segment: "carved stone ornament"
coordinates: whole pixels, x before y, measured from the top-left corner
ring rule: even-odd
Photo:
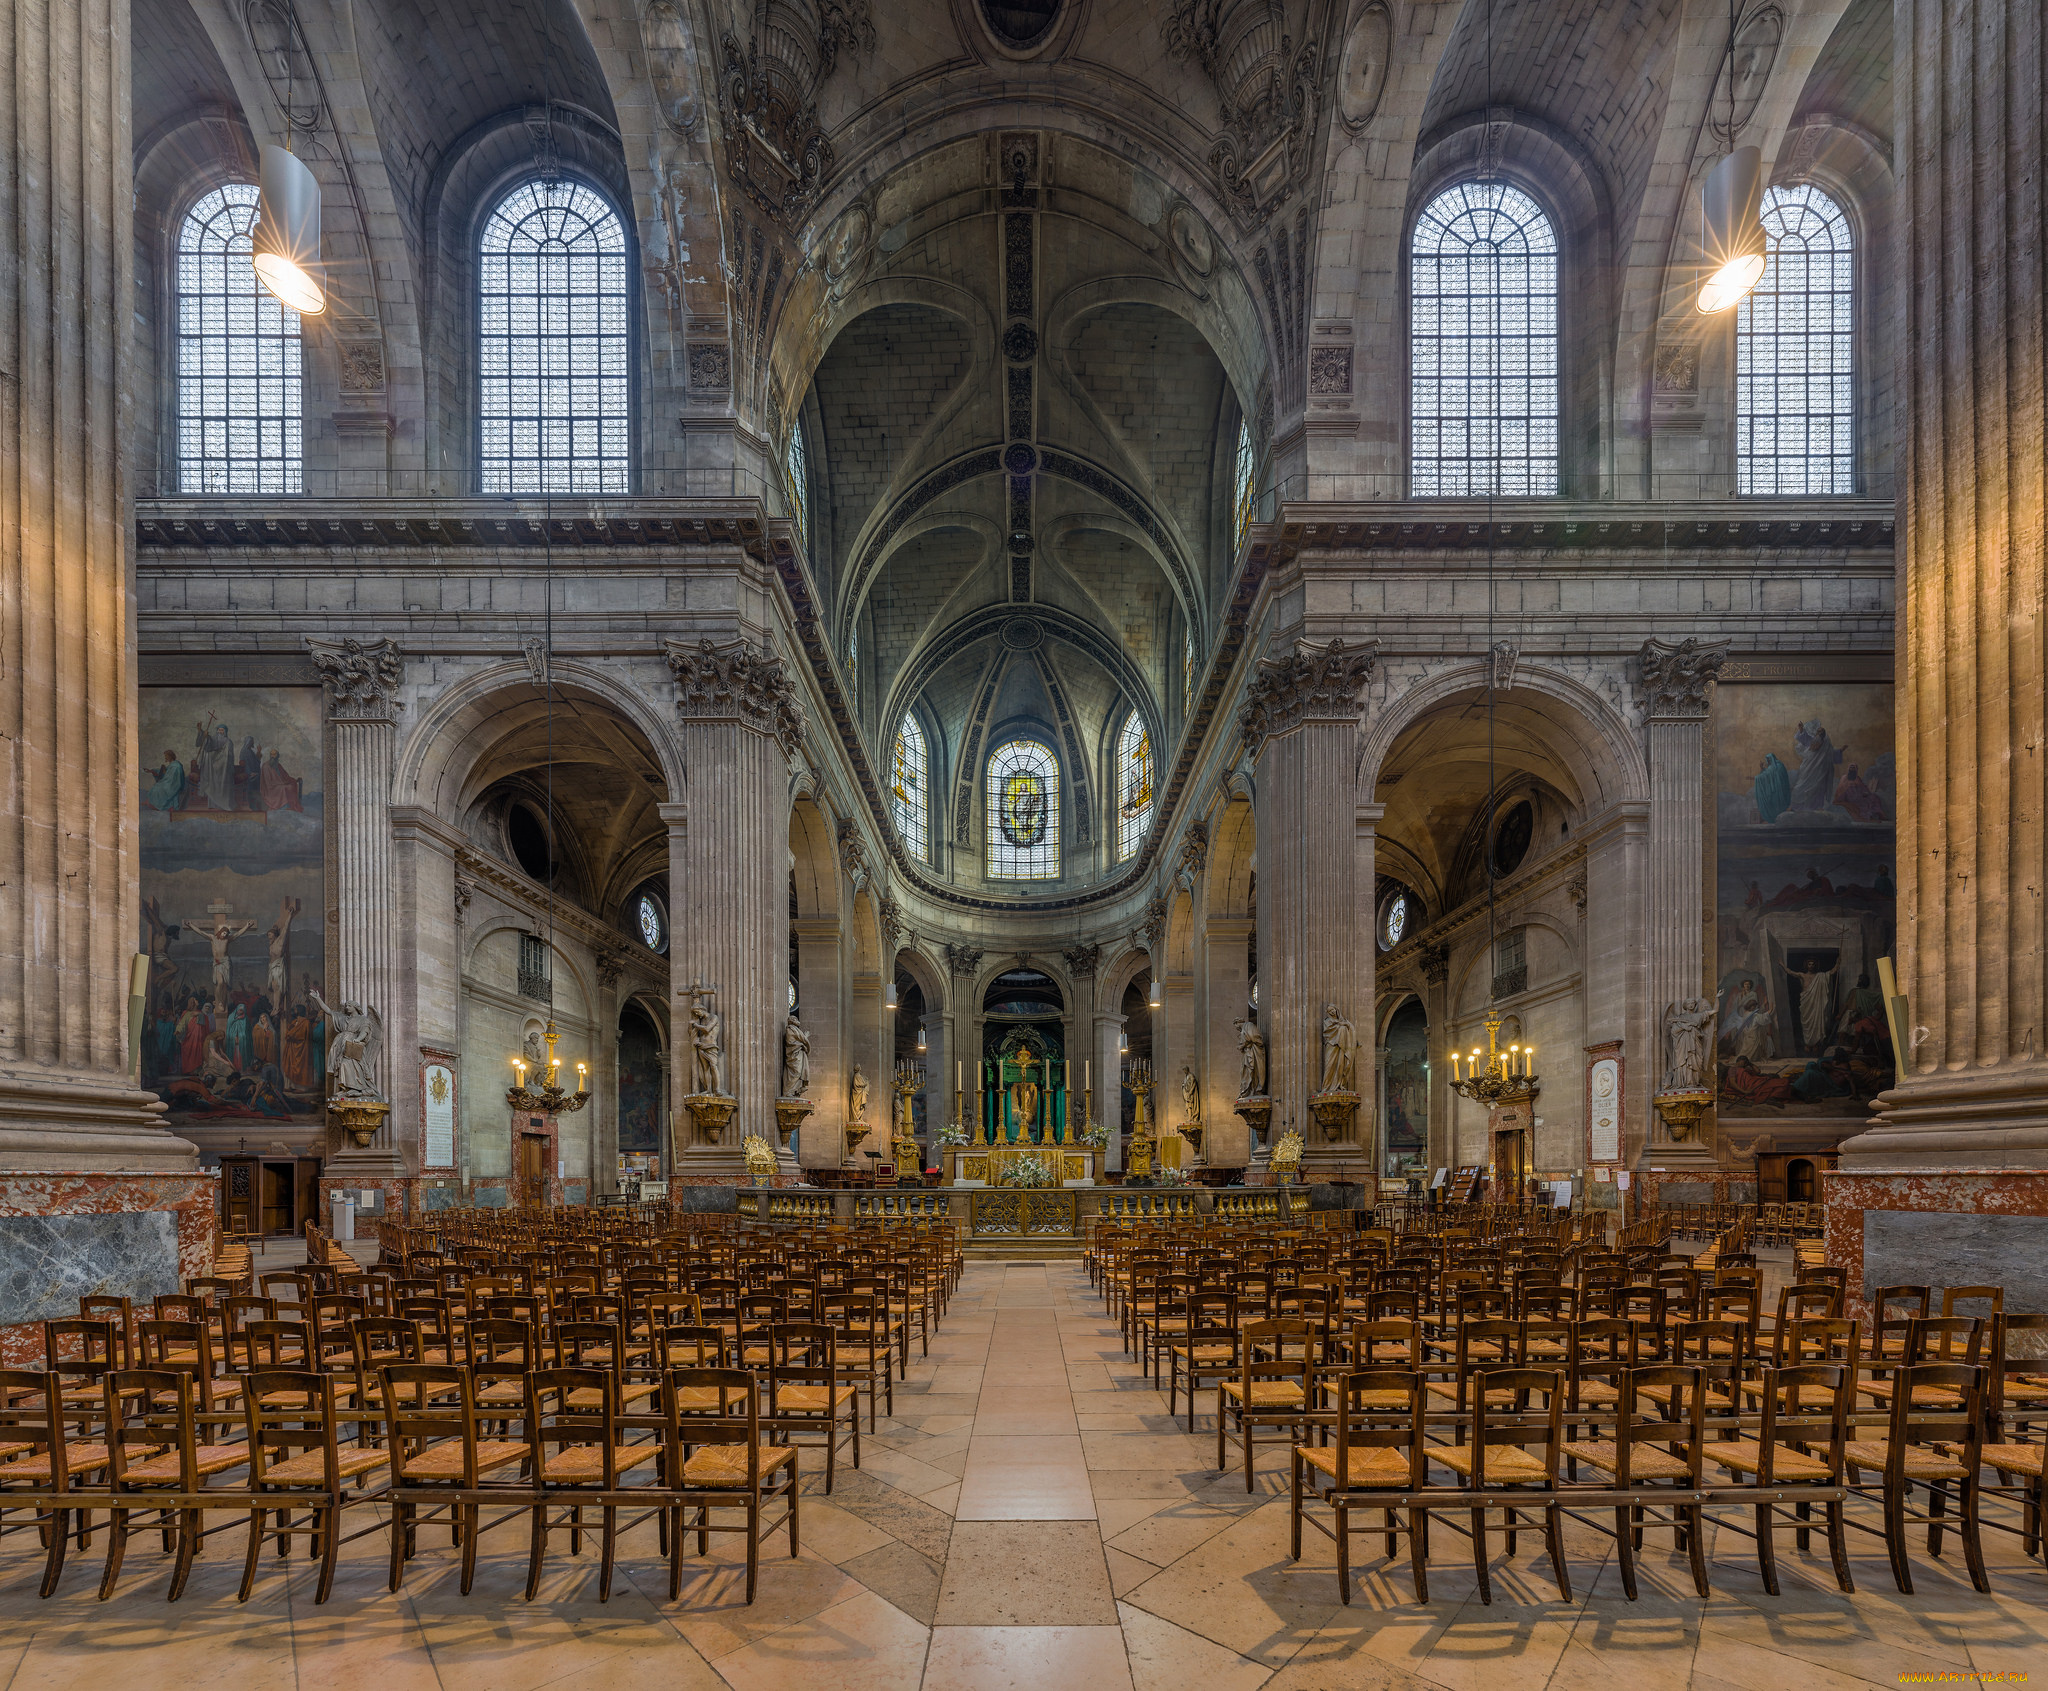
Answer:
[[[1582,870],[1568,883],[1568,891],[1577,912],[1583,917],[1587,902],[1587,877]]]
[[[1191,822],[1183,839],[1175,869],[1176,881],[1192,894],[1195,882],[1204,870],[1209,843],[1208,828],[1205,821],[1198,819]]]
[[[1156,971],[1161,961],[1163,941],[1168,919],[1167,903],[1163,897],[1155,897],[1148,901],[1144,920],[1139,931],[1146,949],[1153,962]]]
[[[1267,738],[1289,732],[1309,719],[1357,722],[1361,709],[1360,692],[1371,677],[1376,660],[1377,642],[1353,646],[1339,637],[1320,647],[1303,640],[1292,653],[1262,660],[1239,711],[1239,727],[1246,747],[1255,753]]]
[[[546,643],[539,635],[527,635],[520,644],[533,685],[546,690],[550,682],[549,652]]]
[[[790,756],[799,751],[806,721],[795,687],[782,660],[740,638],[720,645],[706,638],[694,646],[678,641],[668,642],[667,659],[678,684],[677,712],[683,719],[732,720],[761,733],[772,734]]]
[[[1195,60],[1223,103],[1224,125],[1209,154],[1219,187],[1241,226],[1255,228],[1306,179],[1313,165],[1322,99],[1319,49],[1315,41],[1298,46],[1285,29],[1285,11],[1271,0],[1174,0],[1161,27],[1165,43],[1174,58]]]
[[[1495,643],[1491,649],[1491,664],[1492,686],[1495,691],[1506,691],[1511,688],[1518,659],[1518,648],[1512,643],[1503,641]]]
[[[396,643],[388,638],[365,642],[350,638],[332,641],[306,636],[306,647],[327,688],[330,717],[336,720],[392,721],[399,706],[397,694],[403,678],[403,662]]]
[[[836,67],[842,47],[872,44],[874,36],[868,0],[810,0],[808,5],[756,9],[756,31],[745,44],[729,30],[722,35],[721,108],[731,174],[751,199],[789,227],[799,222],[834,164],[834,152],[819,122],[816,95]],[[814,28],[791,28],[808,13],[812,14]]]
[[[454,920],[457,925],[462,925],[466,919],[466,914],[476,892],[478,883],[473,878],[459,874],[454,878]]]
[[[1638,656],[1637,696],[1647,719],[1705,719],[1710,708],[1711,687],[1728,655],[1730,642],[1703,642],[1690,637],[1676,645],[1653,638],[1645,642]]]
[[[1063,949],[1062,956],[1071,975],[1077,978],[1092,977],[1098,972],[1102,947],[1098,944],[1073,946]]]
[[[339,341],[340,389],[344,394],[367,395],[381,392],[385,385],[383,349],[381,342],[372,340]]]
[[[607,988],[616,988],[623,975],[627,954],[622,950],[606,950],[598,953],[595,962],[596,972],[601,985]]]
[[[979,971],[984,955],[983,948],[962,944],[947,944],[943,949],[950,974],[972,978]]]
[[[898,948],[898,942],[903,930],[900,906],[892,896],[885,895],[878,902],[878,921],[886,955],[892,957]]]
[[[1424,978],[1428,983],[1440,985],[1448,980],[1450,961],[1450,950],[1448,944],[1432,944],[1424,943],[1418,949],[1418,955]]]
[[[854,820],[850,816],[838,822],[838,838],[843,868],[857,889],[864,883],[868,872],[864,841]]]

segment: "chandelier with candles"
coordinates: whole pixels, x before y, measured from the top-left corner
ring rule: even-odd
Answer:
[[[1533,1067],[1534,1045],[1512,1042],[1503,1050],[1498,1041],[1503,1018],[1498,1011],[1490,1010],[1486,1020],[1488,1035],[1486,1052],[1474,1045],[1468,1053],[1449,1052],[1453,1072],[1452,1087],[1457,1093],[1491,1107],[1530,1099],[1538,1089],[1539,1079]]]

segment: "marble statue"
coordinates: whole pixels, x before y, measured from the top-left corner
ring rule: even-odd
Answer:
[[[334,1078],[334,1095],[340,1099],[370,1102],[382,1102],[376,1079],[377,1061],[384,1036],[378,1011],[347,1001],[337,1008],[329,1006],[317,991],[311,992],[311,997],[332,1023],[327,1049],[327,1073]]]
[[[1665,1015],[1666,1058],[1663,1087],[1668,1090],[1699,1090],[1707,1088],[1712,1035],[1717,1013],[1713,1000],[1697,997],[1668,1005]]]
[[[1263,1096],[1266,1088],[1267,1070],[1267,1052],[1266,1043],[1255,1019],[1247,1017],[1238,1024],[1241,1058],[1240,1098]]]
[[[1354,1023],[1341,1015],[1334,1004],[1325,1004],[1322,1025],[1323,1063],[1321,1091],[1356,1091],[1356,1055],[1357,1041]]]
[[[537,1026],[530,1026],[526,1031],[523,1044],[524,1055],[529,1067],[537,1071],[545,1067],[545,1054],[542,1030]]]
[[[781,1096],[792,1098],[807,1097],[810,1078],[810,1037],[794,1013],[786,1020],[783,1058]]]
[[[849,1122],[854,1123],[865,1123],[866,1113],[869,1090],[869,1083],[860,1067],[856,1064],[851,1078],[849,1100]]]
[[[723,1097],[723,1065],[724,1061],[722,1017],[712,1006],[712,989],[694,985],[688,992],[691,1001],[690,1022],[694,1062],[694,1092]]]
[[[1200,1084],[1189,1065],[1184,1064],[1181,1085],[1184,1117],[1187,1125],[1200,1127],[1202,1119],[1202,1105]]]

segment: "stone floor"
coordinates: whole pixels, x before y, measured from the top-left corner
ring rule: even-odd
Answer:
[[[254,1691],[369,1685],[375,1691],[633,1691],[644,1685],[695,1691],[993,1691],[1347,1691],[1351,1688],[1850,1687],[2048,1672],[2048,1576],[2005,1534],[1988,1534],[1995,1594],[1972,1593],[1952,1542],[1940,1565],[1916,1559],[1917,1596],[1896,1593],[1877,1540],[1857,1545],[1855,1598],[1837,1592],[1824,1559],[1781,1551],[1782,1597],[1763,1595],[1747,1542],[1728,1533],[1714,1547],[1712,1600],[1697,1600],[1681,1564],[1649,1551],[1641,1602],[1627,1603],[1599,1535],[1573,1531],[1574,1601],[1561,1602],[1530,1537],[1493,1567],[1495,1603],[1482,1607],[1455,1535],[1442,1535],[1427,1606],[1409,1603],[1406,1572],[1382,1579],[1371,1561],[1352,1607],[1339,1607],[1330,1552],[1310,1534],[1301,1563],[1289,1563],[1281,1455],[1262,1461],[1256,1492],[1214,1471],[1214,1436],[1188,1438],[1128,1361],[1077,1263],[971,1266],[928,1360],[916,1360],[858,1475],[842,1472],[834,1497],[806,1497],[801,1558],[770,1550],[750,1609],[730,1558],[697,1564],[682,1601],[670,1606],[650,1524],[633,1535],[611,1603],[597,1603],[595,1555],[552,1554],[540,1600],[523,1603],[524,1527],[487,1538],[475,1594],[461,1597],[453,1555],[431,1530],[399,1596],[387,1594],[381,1533],[350,1547],[332,1601],[316,1609],[305,1564],[286,1574],[271,1560],[250,1604],[236,1605],[240,1527],[222,1533],[173,1607],[153,1542],[137,1538],[117,1597],[97,1603],[98,1550],[72,1564],[58,1598],[36,1599],[40,1562],[26,1533],[0,1542],[0,1691],[184,1683]]]

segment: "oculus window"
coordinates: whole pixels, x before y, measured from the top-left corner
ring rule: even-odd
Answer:
[[[904,714],[893,747],[890,801],[893,822],[908,852],[920,862],[929,861],[929,829],[928,751],[925,733],[913,713]]]
[[[1559,416],[1558,263],[1556,237],[1549,219],[1529,195],[1506,183],[1467,182],[1432,199],[1417,222],[1411,246],[1411,493],[1418,497],[1483,495],[1548,496],[1558,493]]]
[[[1139,713],[1133,709],[1119,735],[1117,751],[1118,833],[1118,861],[1133,857],[1143,840],[1153,814],[1155,785],[1154,756],[1149,733]]]
[[[1838,204],[1811,184],[1771,188],[1762,196],[1761,219],[1768,243],[1766,266],[1756,289],[1739,303],[1737,324],[1737,490],[1744,495],[1845,495],[1854,492],[1853,342],[1853,240],[1847,219]]]
[[[580,182],[533,180],[515,187],[498,202],[484,224],[479,253],[480,489],[487,494],[554,492],[624,493],[630,491],[631,375],[627,248],[619,217],[600,195]]]
[[[258,187],[243,183],[217,187],[199,198],[180,225],[177,253],[177,480],[180,493],[274,494],[303,492],[301,344],[300,318],[261,286],[252,265],[252,231],[258,215]]]
[[[997,879],[1057,879],[1060,873],[1059,824],[1059,764],[1052,750],[1042,742],[1022,739],[1007,742],[992,751],[986,767],[987,839],[988,875]]]
[[[667,920],[660,903],[652,893],[643,892],[635,899],[633,912],[635,928],[641,941],[653,952],[665,952],[667,945]]]

